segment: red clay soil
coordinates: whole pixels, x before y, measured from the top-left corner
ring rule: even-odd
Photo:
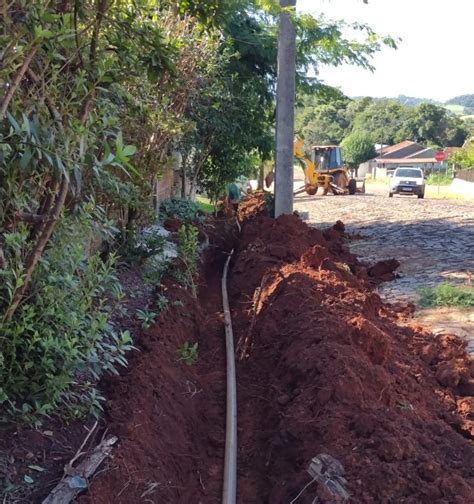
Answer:
[[[310,228],[294,216],[283,216],[276,220],[260,215],[244,222],[241,240],[232,269],[231,288],[234,326],[242,359],[238,365],[239,435],[239,503],[289,503],[311,479],[306,471],[312,458],[322,453],[329,454],[344,465],[351,503],[474,503],[474,483],[474,366],[465,353],[464,344],[456,337],[447,335],[435,337],[422,328],[405,323],[403,313],[396,313],[368,288],[370,278],[345,247],[341,226],[324,233]],[[313,482],[298,499],[298,503],[337,503],[324,485]],[[381,267],[381,275],[388,271]]]
[[[308,227],[294,215],[273,220],[264,214],[262,195],[243,204],[239,212],[243,228],[231,268],[229,285],[238,351],[239,464],[238,502],[244,504],[289,503],[310,480],[306,470],[313,456],[326,452],[344,465],[348,489],[353,503],[473,503],[474,431],[474,368],[457,337],[445,335],[436,338],[422,328],[408,325],[405,313],[386,306],[370,288],[375,279],[348,249],[341,222],[324,233]],[[220,279],[227,242],[217,227],[206,230],[213,252],[206,264],[198,302],[178,287],[169,286],[170,309],[140,338],[140,352],[134,356],[125,375],[104,382],[108,431],[119,436],[120,443],[108,468],[96,477],[88,494],[80,499],[81,504],[189,503],[220,503],[224,442],[225,403],[224,334],[221,310]],[[324,485],[314,482],[300,496],[296,503],[334,503]],[[177,348],[187,341],[199,343],[199,359],[192,367],[177,359]],[[392,272],[380,267],[382,276]]]
[[[95,478],[89,491],[79,499],[80,504],[190,503],[219,502],[221,494],[225,436],[225,348],[221,293],[221,276],[227,253],[233,246],[237,231],[236,218],[212,219],[200,228],[200,233],[210,245],[203,253],[203,264],[198,299],[194,299],[185,289],[168,280],[164,293],[168,299],[168,307],[152,326],[141,334],[137,344],[139,351],[130,359],[128,368],[121,376],[105,379],[101,385],[101,391],[106,398],[105,417],[108,432],[119,437],[119,444],[108,467]],[[177,350],[187,342],[198,343],[198,360],[190,366],[181,360]]]
[[[103,384],[103,392],[107,398],[105,409],[109,432],[119,436],[120,442],[107,471],[95,479],[89,492],[78,501],[97,504],[174,503],[218,502],[221,489],[225,428],[225,376],[220,289],[220,277],[225,256],[221,260],[208,262],[200,289],[199,303],[180,287],[170,286],[166,292],[170,307],[155,325],[146,331],[139,341],[140,353],[133,358],[126,373]],[[179,359],[177,351],[186,342],[198,342],[199,357],[195,364],[189,365]]]

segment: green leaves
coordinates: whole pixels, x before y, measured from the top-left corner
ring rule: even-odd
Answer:
[[[137,318],[141,321],[141,325],[143,329],[148,329],[155,320],[157,315],[157,313],[151,311],[138,309],[137,308],[136,313]]]
[[[35,275],[34,292],[40,292],[41,296],[33,296],[20,307],[15,318],[10,322],[0,321],[0,333],[2,340],[0,347],[0,401],[8,404],[9,413],[23,416],[27,420],[36,421],[43,415],[49,415],[64,401],[86,411],[97,396],[88,382],[76,383],[77,371],[94,375],[97,379],[105,372],[117,373],[119,367],[126,364],[125,353],[132,348],[132,338],[128,331],[118,332],[109,321],[114,302],[109,292],[120,292],[115,273],[115,259],[113,255],[105,262],[97,255],[89,256],[87,249],[91,234],[100,226],[105,227],[106,223],[95,219],[102,214],[94,210],[94,204],[77,209],[75,216],[63,217],[48,251],[42,258]],[[1,269],[0,306],[4,307],[11,297],[4,285],[19,285],[22,280],[22,253],[26,247],[28,234],[25,228],[25,233],[15,232],[5,233],[2,245],[9,269]],[[74,393],[70,393],[70,386],[75,383]]]
[[[345,138],[344,139],[341,144],[344,162],[355,168],[359,166],[359,164],[375,157],[376,154],[372,138],[369,133],[355,131]]]
[[[179,356],[179,361],[184,361],[186,365],[191,366],[197,361],[198,357],[198,343],[196,342],[192,343],[188,341],[186,341],[178,348],[177,352]]]
[[[32,477],[28,475],[24,475],[24,482],[28,484],[32,484],[34,483],[34,479]]]
[[[50,30],[41,28],[40,26],[35,26],[34,31],[35,37],[40,41],[46,39],[52,38],[54,36],[54,32]]]

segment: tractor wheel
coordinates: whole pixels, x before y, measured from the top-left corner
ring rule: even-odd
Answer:
[[[350,195],[354,195],[356,193],[357,189],[357,183],[355,179],[350,179],[348,183],[348,191]]]

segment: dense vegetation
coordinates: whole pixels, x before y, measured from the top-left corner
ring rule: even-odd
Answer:
[[[360,132],[369,135],[373,143],[393,144],[408,139],[430,146],[440,147],[453,146],[462,146],[469,133],[469,125],[459,117],[451,114],[443,107],[430,103],[420,103],[414,106],[401,104],[398,100],[386,99],[375,99],[368,97],[353,100],[339,94],[329,96],[315,94],[302,96],[296,120],[297,130],[308,144],[331,143],[341,143],[344,138],[354,132]]]
[[[19,413],[31,420],[54,412],[63,404],[70,413],[79,414],[99,401],[94,384],[104,371],[116,371],[132,344],[131,335],[114,327],[112,314],[118,310],[123,297],[114,254],[99,254],[101,242],[107,241],[111,250],[122,242],[132,244],[137,226],[156,219],[154,196],[158,181],[173,159],[181,158],[181,197],[191,197],[199,185],[215,197],[237,174],[246,174],[272,155],[276,70],[278,2],[251,0],[216,1],[88,0],[14,0],[3,4],[0,37],[2,99],[0,109],[0,394],[3,419]],[[356,41],[346,37],[349,26],[303,15],[294,17],[298,35],[298,86],[308,92],[321,87],[305,75],[318,62],[337,65],[347,61],[370,69],[370,57],[382,44],[395,45],[391,38],[380,38],[367,27],[356,25]],[[194,234],[182,235],[191,242]]]
[[[448,161],[453,164],[457,167],[463,169],[474,169],[474,138],[470,138],[464,145],[462,149],[457,150],[453,152]]]

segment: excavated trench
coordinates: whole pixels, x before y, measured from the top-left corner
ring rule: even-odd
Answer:
[[[263,198],[256,197],[244,203],[238,213],[242,226],[240,236],[230,221],[213,222],[205,229],[210,241],[197,300],[175,285],[166,286],[170,309],[139,340],[140,351],[132,359],[126,374],[103,383],[109,432],[119,435],[120,443],[109,466],[94,481],[81,503],[217,503],[221,500],[225,433],[225,350],[220,280],[227,251],[236,246],[229,277],[229,295],[237,348],[238,410],[238,470],[237,503],[338,503],[331,475],[312,482],[307,470],[313,457],[328,455],[338,467],[336,478],[353,503],[474,503],[474,367],[465,352],[463,342],[451,335],[433,336],[422,327],[409,324],[408,314],[382,303],[371,287],[380,280],[389,278],[396,263],[370,270],[348,251],[342,222],[323,232],[310,228],[294,215],[273,220],[265,215]],[[177,359],[177,349],[186,342],[199,342],[199,359],[191,367]]]

